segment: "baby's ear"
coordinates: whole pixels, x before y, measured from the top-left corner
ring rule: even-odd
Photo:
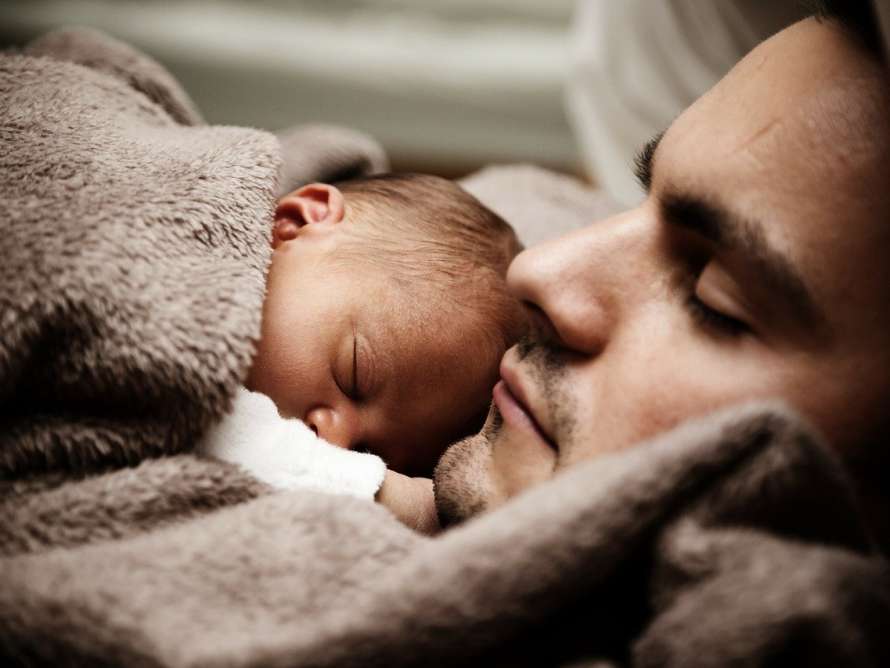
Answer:
[[[310,225],[319,230],[331,228],[344,220],[345,212],[344,198],[341,192],[331,184],[313,183],[304,186],[281,198],[278,203],[275,213],[275,223],[273,231],[273,248],[281,243],[295,239],[300,233],[300,229]]]

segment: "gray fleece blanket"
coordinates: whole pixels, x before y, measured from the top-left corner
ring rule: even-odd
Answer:
[[[890,573],[869,539],[841,466],[815,434],[786,409],[771,405],[736,407],[686,425],[647,443],[581,464],[488,514],[431,539],[414,534],[375,504],[308,492],[274,493],[233,467],[188,454],[198,434],[224,411],[247,368],[259,323],[274,194],[304,180],[379,168],[384,157],[369,140],[330,128],[302,129],[283,141],[254,129],[205,127],[185,94],[162,68],[134,50],[94,33],[68,31],[50,35],[19,54],[0,55],[0,249],[0,663],[7,664],[182,666],[636,665],[641,666],[890,665]]]

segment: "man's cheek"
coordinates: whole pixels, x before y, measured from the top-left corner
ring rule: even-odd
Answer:
[[[558,467],[563,468],[593,457],[624,449],[671,428],[695,411],[696,393],[684,385],[682,375],[672,373],[673,363],[659,364],[640,355],[639,363],[612,367],[603,363],[593,383],[589,377],[586,383],[576,385],[579,395],[576,399],[576,417],[572,434],[562,441]]]
[[[658,364],[652,363],[647,371],[641,369],[634,375],[635,382],[629,385],[620,404],[612,412],[612,427],[615,438],[611,439],[611,449],[621,449],[632,446],[672,429],[687,420],[701,417],[730,404],[756,397],[759,393],[751,390],[759,385],[751,376],[753,367],[728,352],[692,346],[683,354],[669,355]]]

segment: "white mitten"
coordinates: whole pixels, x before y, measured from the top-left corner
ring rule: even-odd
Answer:
[[[239,465],[260,480],[280,489],[312,489],[337,494],[345,494],[373,500],[384,478],[386,467],[380,458],[371,454],[352,451],[333,445],[321,439],[302,420],[281,418],[271,398],[241,387],[236,396],[232,412],[210,428],[198,445],[197,453]]]

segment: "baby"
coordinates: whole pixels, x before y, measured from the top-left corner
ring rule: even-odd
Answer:
[[[408,174],[371,177],[334,185],[314,183],[281,198],[277,207],[261,335],[246,386],[238,395],[232,412],[209,432],[199,448],[203,453],[240,464],[268,483],[281,488],[307,487],[381,500],[399,514],[400,494],[409,493],[408,476],[428,477],[445,446],[480,427],[488,407],[501,355],[519,337],[524,321],[520,307],[507,292],[504,278],[508,264],[521,247],[510,226],[453,183],[438,177]],[[431,482],[422,483],[431,503]]]

